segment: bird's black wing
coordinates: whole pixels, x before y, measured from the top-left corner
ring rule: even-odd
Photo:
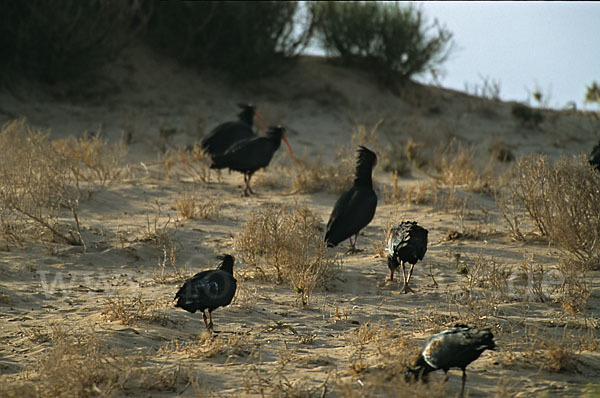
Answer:
[[[207,137],[201,141],[201,147],[213,155],[222,154],[229,148],[238,141],[254,137],[252,129],[248,124],[240,121],[230,121],[219,125],[212,130]]]
[[[333,209],[327,226],[326,241],[334,245],[356,234],[370,222],[374,216],[377,204],[377,197],[372,189],[362,189],[353,187],[338,198]]]
[[[415,252],[416,256],[419,260],[422,260],[427,250],[428,236],[428,232],[426,229],[419,226],[415,224],[411,227],[409,231],[410,237],[410,244],[415,248]]]
[[[448,369],[454,367],[463,368],[473,361],[478,358],[485,349],[494,349],[493,336],[488,330],[480,330],[462,327],[456,327],[444,331],[432,337],[428,342],[421,355],[429,365],[436,369]]]
[[[243,172],[248,171],[254,171],[260,168],[267,166],[270,162],[276,149],[271,140],[264,137],[257,137],[240,141],[230,147],[224,154],[213,158],[213,168],[229,168],[234,170]]]

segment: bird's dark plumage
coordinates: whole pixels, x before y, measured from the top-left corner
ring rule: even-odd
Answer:
[[[486,329],[482,330],[461,325],[457,325],[454,327],[443,331],[431,337],[426,344],[415,364],[405,375],[408,379],[411,376],[415,378],[426,378],[427,374],[440,369],[447,373],[450,368],[458,368],[462,370],[463,374],[461,396],[464,392],[464,388],[466,380],[466,367],[480,356],[486,349],[493,350],[497,347],[493,340],[493,335],[491,331]]]
[[[599,143],[595,145],[589,157],[589,164],[597,170],[600,171],[600,141]]]
[[[277,127],[270,127],[265,137],[254,137],[240,141],[231,146],[225,153],[213,157],[211,168],[216,169],[227,168],[244,173],[245,185],[244,196],[253,193],[250,187],[250,180],[253,174],[258,170],[267,166],[270,162],[274,154],[280,146],[282,139],[287,146],[290,154],[293,158],[293,154],[285,135],[286,129],[278,125]]]
[[[393,280],[394,272],[401,264],[404,278],[404,284],[403,289],[405,293],[409,291],[408,284],[415,265],[418,261],[422,260],[427,250],[428,236],[428,230],[418,225],[413,221],[405,221],[394,227],[390,231],[387,244],[388,256],[388,267],[390,270],[390,280]],[[405,261],[412,265],[407,278],[404,265]]]
[[[249,104],[237,104],[241,109],[237,121],[231,121],[223,123],[217,126],[210,132],[208,136],[201,141],[201,146],[204,151],[212,157],[224,153],[230,147],[238,141],[254,137],[253,128],[253,122],[255,115],[264,126],[264,122],[256,110],[256,106]]]
[[[233,276],[234,257],[230,255],[223,255],[221,264],[218,269],[202,271],[186,281],[176,294],[175,299],[178,302],[174,305],[192,313],[198,311],[202,312],[205,325],[208,328],[212,328],[212,313],[216,308],[226,306],[230,304],[236,292],[236,280]],[[204,310],[209,310],[210,323],[207,323],[207,318]]]
[[[375,214],[377,203],[377,197],[373,189],[372,176],[372,171],[377,162],[377,158],[376,154],[365,147],[360,146],[358,150],[358,157],[353,186],[339,197],[335,204],[327,225],[327,231],[325,237],[325,241],[329,247],[334,247],[346,239],[350,238],[351,250],[354,249],[359,231],[371,222]],[[356,238],[352,243],[352,235]]]

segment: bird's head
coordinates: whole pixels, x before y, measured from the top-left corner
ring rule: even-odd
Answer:
[[[361,145],[357,151],[357,167],[360,168],[364,167],[368,167],[372,169],[376,166],[377,162],[377,155],[372,151],[365,147]]]
[[[247,103],[239,103],[237,104],[241,111],[238,115],[242,120],[253,121],[254,117],[259,121],[263,131],[267,129],[264,120],[257,110],[255,105]]]
[[[235,260],[235,259],[232,255],[226,254],[221,255],[217,256],[217,259],[221,260],[221,265],[220,263],[219,269],[222,270],[227,271],[233,274],[233,267]]]
[[[287,132],[286,128],[280,125],[276,125],[278,126],[271,126],[267,132],[267,137],[271,137],[277,139],[283,140],[285,144],[286,145],[291,158],[294,159],[294,157],[293,152],[289,143],[286,137],[286,132]]]

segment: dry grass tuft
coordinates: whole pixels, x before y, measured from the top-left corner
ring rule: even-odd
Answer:
[[[517,167],[519,180],[513,186],[513,193],[523,204],[527,213],[542,235],[548,237],[571,261],[581,263],[584,267],[595,268],[600,267],[600,202],[597,197],[600,192],[600,174],[593,170],[583,156],[571,158],[563,157],[554,164],[544,155],[532,155],[519,159]]]
[[[179,218],[184,219],[195,219],[197,218],[213,220],[217,220],[220,213],[220,204],[212,200],[207,199],[198,201],[195,193],[189,192],[185,192],[176,199],[175,206]]]
[[[469,191],[483,193],[489,192],[493,187],[491,169],[489,164],[485,167],[481,167],[478,163],[476,154],[473,147],[464,144],[453,138],[448,144],[444,144],[438,149],[439,155],[434,156],[435,161],[434,164],[435,169],[438,174],[436,178],[444,184],[451,187],[464,186]]]
[[[181,176],[190,178],[195,182],[199,182],[206,183],[210,182],[210,160],[204,153],[199,145],[195,144],[191,150],[185,149],[170,149],[164,154],[163,163],[169,176]]]
[[[130,326],[142,322],[159,324],[165,326],[168,322],[168,318],[166,314],[167,305],[156,300],[145,301],[141,293],[136,296],[127,297],[118,295],[112,298],[106,299],[102,315],[105,321],[112,322],[118,321],[124,325]]]
[[[203,333],[202,335],[196,336],[191,341],[183,342],[176,340],[168,343],[160,349],[160,353],[165,354],[177,353],[189,358],[212,358],[225,356],[229,360],[237,358],[246,357],[252,353],[252,347],[249,343],[247,336],[236,334],[220,334],[215,336],[210,333]]]
[[[86,133],[82,138],[71,137],[54,141],[53,145],[57,153],[61,156],[70,160],[70,169],[78,189],[82,189],[81,184],[86,182],[88,197],[91,196],[92,192],[99,187],[103,187],[121,178],[123,170],[120,166],[127,152],[126,146],[123,141],[112,145],[100,139],[100,134],[91,136]]]
[[[314,289],[324,285],[332,279],[336,264],[334,259],[327,257],[326,247],[321,237],[321,220],[305,206],[295,205],[277,205],[273,204],[263,206],[251,214],[250,218],[246,225],[235,241],[236,250],[241,254],[241,260],[250,266],[254,267],[260,277],[280,283],[288,282],[297,293],[303,304],[306,305]]]
[[[79,336],[70,336],[65,333],[59,333],[62,337],[54,341],[54,345],[50,352],[42,358],[32,374],[28,374],[28,380],[34,382],[36,396],[45,397],[70,396],[109,396],[122,389],[126,382],[131,379],[143,358],[136,356],[124,355],[103,343],[93,331]]]
[[[67,158],[57,151],[46,134],[32,128],[22,119],[5,124],[0,132],[0,219],[2,232],[7,243],[17,242],[29,233],[51,232],[52,238],[70,244],[83,245],[76,209],[78,205],[79,193],[72,169],[78,163],[73,159]],[[70,229],[65,233],[58,223],[58,216],[61,208],[71,209],[75,224],[75,230]],[[39,228],[31,228],[32,225]]]

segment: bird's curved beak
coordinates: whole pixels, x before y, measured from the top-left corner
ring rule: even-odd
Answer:
[[[264,120],[260,114],[255,110],[254,112],[254,116],[258,119],[261,125],[263,131],[266,131],[267,129]]]
[[[285,133],[283,133],[281,139],[282,137],[282,139],[286,145],[288,149],[290,156],[293,159],[295,159],[293,152],[289,143],[285,135]]]

